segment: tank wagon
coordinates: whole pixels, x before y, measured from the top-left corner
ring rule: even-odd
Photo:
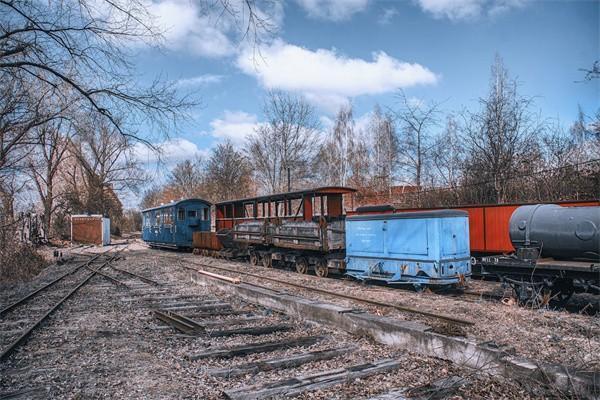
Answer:
[[[172,202],[159,206],[142,210],[142,239],[152,247],[160,247],[180,249],[185,248],[192,248],[193,242],[193,236],[195,232],[209,232],[211,228],[211,203],[202,199],[187,199],[182,201]]]
[[[431,211],[391,214],[360,215],[349,217],[346,221],[346,274],[361,280],[377,280],[392,284],[407,284],[420,288],[424,286],[437,286],[462,284],[471,275],[470,263],[468,213],[457,210],[436,210]]]
[[[542,295],[556,300],[559,305],[566,302],[573,293],[584,292],[600,294],[600,260],[599,253],[600,239],[597,232],[600,225],[600,200],[570,201],[551,204],[519,204],[475,205],[454,207],[450,209],[466,211],[469,215],[470,249],[473,257],[472,262],[473,275],[499,279],[511,286],[522,302],[527,302]],[[388,205],[358,207],[352,214],[357,215],[410,213],[417,209],[401,209]]]
[[[600,206],[578,207],[564,207],[553,204],[523,205],[514,211],[509,221],[509,236],[515,252],[509,255],[484,256],[478,259],[480,274],[500,276],[502,280],[511,285],[522,301],[528,301],[532,296],[542,293],[562,303],[566,302],[573,293],[582,292],[600,294]]]

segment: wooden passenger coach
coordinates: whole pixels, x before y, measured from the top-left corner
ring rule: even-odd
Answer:
[[[211,213],[210,211],[211,203],[202,199],[187,199],[182,201],[173,202],[156,207],[142,210],[143,220],[142,235],[142,239],[152,247],[185,248],[192,248],[193,242],[193,236],[195,232],[209,232],[211,228]]]

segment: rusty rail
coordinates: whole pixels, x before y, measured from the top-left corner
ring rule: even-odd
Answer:
[[[328,295],[365,303],[381,307],[393,308],[400,311],[410,313],[422,315],[432,318],[434,318],[457,324],[469,326],[474,325],[474,322],[445,315],[422,310],[402,305],[394,304],[390,304],[364,298],[362,298],[305,285],[294,283],[250,273],[237,270],[232,270],[225,268],[201,263],[191,262],[195,265],[231,272],[233,272],[253,277],[258,279],[262,279],[276,283],[313,291]],[[184,268],[198,271],[197,269],[179,264]],[[244,282],[249,284],[258,286],[258,285],[246,282]]]
[[[15,340],[6,348],[0,354],[0,361],[5,359],[20,345],[25,342],[32,332],[39,326],[63,304],[67,300],[71,297],[93,277],[95,276],[99,269],[104,268],[104,267],[118,258],[120,252],[126,248],[124,248],[114,255],[108,260],[103,263],[100,267],[85,278],[63,297],[41,317],[34,322],[34,324],[25,329],[17,339]]]

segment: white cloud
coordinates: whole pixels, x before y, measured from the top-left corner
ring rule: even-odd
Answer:
[[[226,110],[221,118],[214,119],[210,124],[212,131],[208,133],[217,139],[230,139],[235,145],[239,145],[243,144],[247,135],[252,134],[259,125],[258,120],[256,115],[247,113],[242,111],[230,111]]]
[[[378,20],[379,25],[388,25],[394,17],[398,15],[399,13],[397,9],[395,8],[386,8],[381,15]]]
[[[417,0],[420,7],[425,11],[430,13],[436,18],[447,18],[451,20],[456,20],[475,19],[484,14],[490,16],[494,16],[515,8],[521,7],[525,4],[527,0]]]
[[[349,97],[381,94],[411,86],[436,83],[439,77],[421,64],[403,62],[381,51],[374,53],[371,61],[358,58],[349,58],[338,53],[334,50],[318,49],[314,51],[278,40],[271,45],[261,50],[264,61],[254,62],[251,51],[245,51],[237,58],[237,65],[245,73],[254,77],[266,88],[300,92],[310,100],[320,105],[324,103],[338,105]]]
[[[156,16],[156,23],[164,33],[166,47],[173,50],[184,51],[189,51],[196,55],[216,58],[234,54],[236,49],[228,35],[232,28],[230,23],[224,18],[219,20],[210,18],[210,15],[203,14],[195,2],[178,0],[166,0],[151,4],[150,13]]]
[[[307,12],[310,17],[320,19],[335,21],[341,21],[350,19],[354,14],[366,10],[369,0],[296,0],[297,3]]]
[[[195,55],[212,58],[218,58],[230,56],[238,52],[238,43],[244,40],[255,40],[254,31],[247,34],[246,29],[249,23],[248,4],[243,0],[231,0],[227,1],[228,12],[219,1],[208,5],[198,1],[180,0],[159,0],[148,4],[149,12],[155,17],[154,24],[164,33],[165,47],[172,50],[186,52]],[[257,25],[256,39],[262,40],[267,35],[277,31],[280,27],[284,19],[283,5],[278,2],[265,1],[253,3],[253,11],[260,20],[267,23]]]
[[[207,156],[210,152],[206,149],[201,149],[194,143],[186,139],[180,138],[176,138],[161,142],[152,144],[158,149],[158,153],[154,151],[147,146],[141,143],[137,143],[134,148],[134,153],[136,157],[140,162],[148,165],[157,163],[160,161],[167,165],[172,165],[180,161],[188,159],[193,159],[197,156]]]
[[[201,75],[189,78],[184,78],[180,79],[176,82],[176,86],[183,87],[187,87],[202,86],[215,83],[219,83],[223,79],[223,75],[206,74]]]

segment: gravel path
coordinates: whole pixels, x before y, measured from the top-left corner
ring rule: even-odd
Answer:
[[[442,360],[384,346],[363,338],[355,337],[320,326],[293,319],[269,309],[255,306],[211,287],[191,283],[189,273],[177,264],[201,259],[187,254],[148,250],[141,246],[132,246],[115,266],[161,282],[163,286],[156,286],[124,273],[108,268],[102,271],[126,284],[129,288],[121,287],[100,276],[96,276],[34,333],[31,338],[8,359],[0,364],[0,395],[21,390],[21,398],[62,398],[75,399],[102,398],[169,399],[174,398],[221,399],[225,390],[256,384],[262,384],[388,358],[399,360],[400,365],[397,369],[302,394],[296,397],[303,399],[366,399],[393,389],[426,387],[444,377],[458,377],[458,383],[443,393],[456,399],[491,399],[538,398],[551,395],[551,390],[530,382],[524,385],[461,367]],[[211,376],[216,369],[235,368],[251,362],[287,357],[303,353],[347,346],[355,349],[330,359],[310,362],[289,368],[252,372],[233,377]],[[272,352],[227,358],[214,357],[192,360],[190,356],[218,348],[289,339],[320,335],[321,340],[309,346],[278,349]],[[198,335],[185,334],[158,320],[152,311],[158,308],[174,310],[211,328]],[[208,332],[245,327],[269,326],[286,323],[292,329],[258,336],[236,335],[225,337],[211,337]],[[2,293],[2,305],[53,276],[57,276],[74,265],[51,268],[31,283]],[[206,316],[210,305],[228,303],[235,314]],[[331,280],[328,286],[346,287],[355,294],[357,289],[346,282]],[[376,288],[378,294],[387,299],[387,289]],[[283,272],[267,271],[275,275]]]

